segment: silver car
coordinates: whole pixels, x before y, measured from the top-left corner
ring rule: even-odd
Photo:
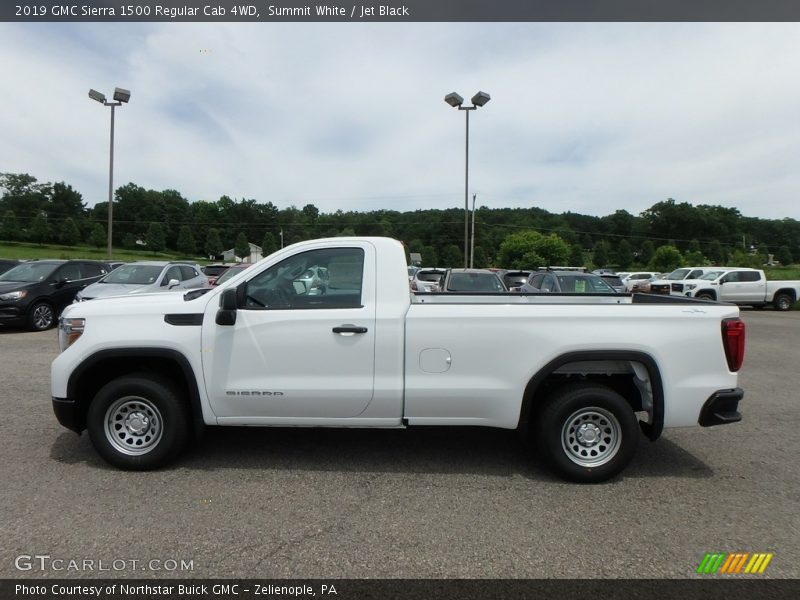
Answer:
[[[97,282],[86,287],[77,294],[75,301],[78,302],[103,297],[140,293],[164,292],[177,289],[205,288],[208,284],[208,278],[203,274],[199,265],[187,262],[147,261],[138,261],[120,266]]]

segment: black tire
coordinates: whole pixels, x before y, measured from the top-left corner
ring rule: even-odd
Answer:
[[[599,483],[614,477],[624,469],[633,457],[640,434],[638,420],[631,407],[624,398],[614,391],[602,385],[584,383],[566,386],[553,393],[546,401],[538,415],[535,430],[538,450],[545,458],[550,467],[562,478],[579,483]]]
[[[151,374],[140,373],[116,378],[102,387],[91,402],[87,415],[87,428],[92,443],[100,455],[111,464],[124,470],[151,470],[162,466],[177,456],[187,445],[190,430],[187,406],[180,393],[167,381]]]
[[[711,294],[707,292],[703,292],[695,296],[698,299],[710,301],[714,301],[715,299],[712,294]]]
[[[794,301],[790,295],[786,293],[780,293],[775,296],[773,301],[773,305],[775,310],[782,311],[789,311],[794,303]]]
[[[49,329],[55,325],[56,319],[55,312],[52,306],[48,302],[41,301],[36,303],[29,309],[27,322],[28,328],[32,331],[43,331]]]

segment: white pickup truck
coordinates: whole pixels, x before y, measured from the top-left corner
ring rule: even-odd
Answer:
[[[206,426],[278,426],[402,428],[410,426],[485,426],[515,429],[527,434],[556,474],[581,483],[603,481],[619,473],[631,459],[642,431],[654,441],[665,427],[726,425],[740,420],[737,376],[744,354],[744,328],[736,306],[673,297],[629,295],[591,299],[588,295],[458,294],[410,294],[404,249],[399,242],[384,238],[333,238],[298,243],[277,252],[212,290],[99,299],[68,306],[58,324],[61,352],[51,365],[53,409],[61,424],[79,433],[87,428],[95,449],[113,466],[141,470],[156,468],[171,460]],[[309,287],[302,274],[315,267],[327,270],[327,286]]]
[[[777,310],[788,311],[800,297],[800,281],[789,281],[783,280],[767,281],[764,271],[750,268],[730,268],[715,270],[695,280],[687,280],[683,282],[683,289],[686,296],[700,299],[720,301],[759,307],[771,305]]]

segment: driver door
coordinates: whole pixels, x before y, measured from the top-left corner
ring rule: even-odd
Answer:
[[[346,247],[325,247],[296,254],[255,274],[237,287],[238,303],[235,325],[218,325],[215,319],[218,303],[209,303],[203,326],[203,365],[208,396],[214,413],[219,417],[306,418],[343,418],[358,416],[372,400],[374,385],[375,319],[375,297],[374,280],[374,249],[370,244],[357,243]],[[308,285],[307,275],[309,268],[319,273],[324,268],[327,278],[325,287]]]

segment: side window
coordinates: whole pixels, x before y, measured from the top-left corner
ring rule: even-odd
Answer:
[[[688,279],[695,279],[699,278],[703,275],[703,271],[701,270],[694,270],[690,272],[690,274],[685,278]]]
[[[194,268],[188,265],[180,265],[179,267],[181,274],[181,280],[184,281],[192,279],[198,276],[199,274]]]
[[[329,248],[309,251],[292,256],[262,272],[246,283],[244,309],[315,309],[338,308],[361,308],[364,259],[364,251],[359,248]]]
[[[728,282],[739,282],[740,280],[739,276],[739,272],[729,272],[725,277],[725,281]]]
[[[542,279],[543,281],[544,275],[542,274],[537,274],[533,276],[532,276],[530,280],[530,285],[538,289],[541,289]]]
[[[555,280],[554,276],[550,275],[545,275],[542,280],[540,289],[544,291],[548,291],[553,292],[555,285]]]
[[[101,267],[101,265],[93,263],[82,263],[80,266],[81,278],[83,279],[99,277],[107,272],[106,270]]]
[[[756,271],[744,271],[739,273],[739,280],[743,282],[748,281],[746,282],[751,282],[760,281],[760,273]]]
[[[80,269],[78,264],[69,264],[62,267],[57,276],[58,280],[76,281],[81,279]]]
[[[182,281],[180,266],[174,265],[168,269],[161,282],[161,286],[166,287],[168,286],[170,280],[176,279],[174,280]]]

